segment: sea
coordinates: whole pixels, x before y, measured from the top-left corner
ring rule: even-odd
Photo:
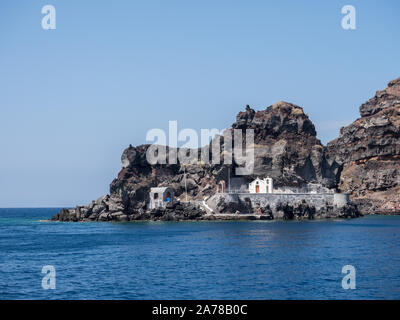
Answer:
[[[223,221],[201,222],[129,222],[125,223],[95,222],[43,222],[57,212],[59,208],[22,208],[18,209],[0,209],[0,299],[319,299],[400,299],[400,216],[369,216],[348,220],[298,221]]]

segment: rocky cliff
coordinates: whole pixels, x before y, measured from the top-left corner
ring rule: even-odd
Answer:
[[[400,78],[389,82],[387,89],[376,92],[375,96],[360,106],[360,118],[340,130],[340,136],[327,144],[326,151],[326,157],[337,177],[336,183],[341,191],[351,193],[352,199],[358,203],[363,212],[368,213],[387,212],[392,211],[395,206],[399,211],[400,195]]]
[[[244,131],[249,128],[254,130],[254,173],[245,177],[235,176],[235,162],[231,171],[231,178],[241,179],[245,184],[256,176],[263,177],[269,176],[274,178],[275,185],[301,185],[308,182],[317,182],[327,185],[334,185],[335,177],[328,166],[324,157],[324,149],[321,143],[317,138],[314,126],[307,116],[300,107],[289,103],[281,102],[257,112],[247,106],[245,111],[238,114],[235,122],[230,130],[237,129]],[[123,167],[118,176],[111,184],[110,193],[112,197],[120,199],[127,210],[135,210],[143,207],[150,187],[159,186],[169,186],[176,190],[176,195],[180,196],[184,193],[185,187],[184,175],[186,172],[186,183],[189,199],[201,199],[205,196],[214,194],[219,182],[228,180],[228,166],[221,164],[205,164],[200,161],[200,155],[197,163],[184,165],[179,162],[175,165],[150,165],[146,159],[147,144],[135,148],[131,146],[124,151],[121,158]],[[223,152],[223,139],[221,138],[220,145],[221,155]]]
[[[160,186],[169,186],[174,189],[178,197],[183,196],[185,189],[185,181],[184,177],[186,173],[186,184],[188,200],[201,200],[205,197],[215,194],[219,181],[228,181],[228,172],[231,171],[231,179],[245,184],[258,176],[262,178],[269,176],[273,178],[275,185],[287,185],[300,186],[309,182],[317,182],[331,187],[335,182],[335,177],[326,162],[324,154],[324,148],[316,136],[315,127],[301,107],[285,102],[279,102],[261,111],[256,111],[247,106],[244,112],[240,112],[232,126],[224,133],[233,136],[233,129],[242,130],[244,139],[246,129],[254,129],[254,172],[247,176],[235,176],[235,169],[238,165],[234,163],[230,166],[223,164],[206,164],[201,161],[201,154],[200,149],[198,161],[190,164],[182,164],[178,160],[177,164],[162,164],[150,165],[146,158],[146,152],[150,145],[143,145],[136,147],[130,146],[124,150],[121,158],[122,168],[117,177],[110,185],[110,195],[104,196],[93,202],[88,206],[78,207],[73,211],[62,211],[55,219],[64,220],[71,216],[71,220],[127,220],[138,219],[144,216],[147,210],[148,193],[151,187]],[[222,160],[224,136],[219,141]],[[167,153],[175,150],[167,148]],[[211,151],[210,161],[213,155]]]
[[[255,162],[254,173],[248,177],[249,181],[258,176],[261,177],[269,176],[273,178],[275,185],[292,185],[299,186],[309,182],[320,183],[326,186],[334,187],[336,179],[331,167],[326,161],[324,154],[324,148],[319,139],[317,139],[314,125],[300,106],[285,102],[279,102],[261,111],[256,112],[252,109],[247,107],[245,112],[240,112],[237,116],[236,121],[232,126],[233,129],[253,129],[255,134],[254,141]]]
[[[243,130],[254,129],[254,172],[246,176],[235,176],[236,163],[231,165],[204,163],[201,158],[201,150],[198,150],[199,158],[190,164],[162,164],[150,165],[145,156],[150,145],[130,146],[124,150],[121,158],[122,168],[117,177],[110,185],[110,195],[103,196],[89,205],[65,210],[54,216],[53,220],[83,220],[98,221],[118,220],[123,221],[171,216],[172,212],[177,212],[178,218],[199,217],[205,214],[198,207],[180,203],[177,208],[170,208],[162,213],[150,212],[147,208],[148,193],[151,187],[169,186],[174,189],[178,198],[186,197],[185,190],[185,174],[188,200],[202,201],[206,197],[215,194],[219,181],[228,181],[229,171],[233,180],[238,180],[242,185],[257,177],[272,177],[276,186],[301,186],[310,182],[351,193],[352,198],[364,212],[372,212],[381,211],[398,203],[400,189],[399,184],[400,160],[399,128],[400,120],[400,78],[390,82],[388,88],[382,91],[378,91],[374,97],[360,107],[361,117],[349,126],[341,129],[340,136],[324,147],[316,136],[315,127],[301,107],[285,102],[280,102],[258,112],[247,106],[243,112],[239,112],[231,128],[225,131],[232,135],[234,129]],[[222,158],[223,136],[219,142],[222,152],[218,156]]]

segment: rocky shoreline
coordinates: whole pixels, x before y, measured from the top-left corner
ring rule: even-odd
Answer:
[[[400,78],[389,82],[388,87],[381,91],[377,91],[375,96],[360,107],[360,117],[348,126],[341,128],[339,137],[324,146],[317,137],[315,127],[301,107],[287,102],[279,102],[257,112],[248,106],[238,114],[229,132],[233,135],[233,130],[254,129],[254,173],[247,176],[230,176],[238,166],[234,165],[203,163],[200,158],[197,163],[156,164],[152,165],[147,162],[146,155],[149,145],[130,146],[124,150],[121,157],[122,169],[110,185],[110,194],[101,197],[87,206],[78,206],[73,209],[63,209],[52,217],[52,221],[126,221],[149,220],[175,221],[188,220],[263,219],[285,219],[290,220],[344,218],[360,217],[364,214],[385,213],[400,213]],[[351,202],[343,207],[336,207],[328,203],[321,207],[303,201],[280,203],[273,206],[253,206],[252,210],[236,202],[228,201],[211,210],[205,200],[216,195],[220,183],[230,181],[246,186],[257,177],[263,178],[268,177],[273,178],[274,186],[280,190],[287,188],[302,188],[310,184],[317,184],[335,192],[349,194]],[[149,190],[155,187],[168,187],[173,189],[177,199],[165,208],[149,210]],[[224,137],[220,136],[221,140],[214,139],[211,143],[218,143],[221,151]],[[167,151],[180,152],[167,147]],[[211,151],[210,159],[214,158]]]
[[[200,204],[186,203],[177,202],[169,204],[164,208],[160,208],[136,212],[132,214],[127,214],[122,211],[113,211],[119,209],[117,205],[113,206],[110,202],[110,197],[103,196],[90,204],[89,206],[81,206],[71,209],[63,209],[52,217],[51,221],[78,222],[113,221],[117,222],[138,221],[202,221],[225,220],[300,220],[357,218],[362,216],[356,205],[352,204],[339,208],[332,206],[327,206],[322,208],[318,208],[306,203],[296,203],[298,204],[283,203],[277,207],[272,209],[268,206],[261,208],[259,212],[247,213],[236,212],[216,213],[210,213],[205,207]]]

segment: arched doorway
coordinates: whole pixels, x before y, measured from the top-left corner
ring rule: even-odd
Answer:
[[[168,191],[166,194],[166,200],[167,202],[171,202],[171,193]]]
[[[258,181],[256,184],[256,193],[259,193],[260,191],[260,187]]]

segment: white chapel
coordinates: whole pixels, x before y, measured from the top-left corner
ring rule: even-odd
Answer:
[[[249,193],[273,193],[273,179],[268,177],[263,179],[257,178],[249,184]]]

